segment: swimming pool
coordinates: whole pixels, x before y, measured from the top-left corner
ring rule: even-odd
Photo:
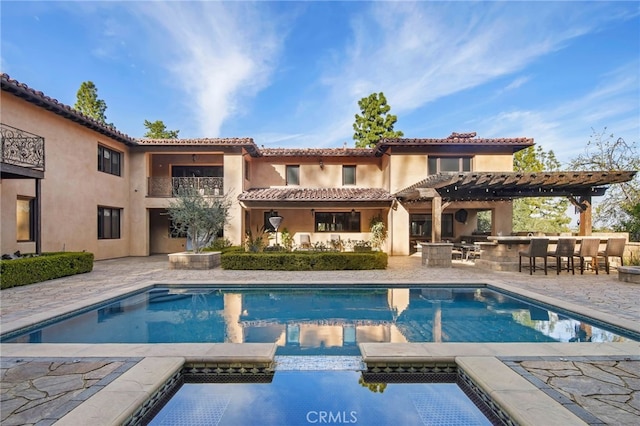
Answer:
[[[354,288],[279,286],[244,287],[217,285],[156,286],[44,323],[3,335],[2,343],[179,343],[186,342],[277,343],[279,355],[317,354],[332,355],[359,355],[357,344],[367,342],[610,342],[638,340],[635,334],[531,301],[518,299],[484,286],[473,287],[369,286]]]

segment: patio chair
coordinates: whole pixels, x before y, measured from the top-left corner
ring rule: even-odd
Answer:
[[[585,267],[585,260],[588,259],[593,265],[596,274],[598,274],[598,264],[597,259],[599,248],[600,238],[583,238],[580,243],[580,247],[576,253],[574,253],[573,257],[578,257],[580,260],[580,273],[583,274]]]
[[[556,247],[555,251],[551,251],[546,254],[550,257],[554,257],[556,261],[556,270],[558,276],[561,269],[561,264],[562,258],[567,258],[567,272],[571,271],[575,276],[574,259],[573,255],[574,255],[576,243],[576,238],[559,238]]]
[[[452,260],[457,260],[455,259],[463,260],[464,256],[463,254],[463,250],[460,248],[455,247],[455,244],[451,252],[452,256]]]
[[[299,244],[300,249],[310,249],[311,247],[310,235],[308,234],[301,234],[300,237],[300,246]]]
[[[523,271],[522,270],[522,257],[529,257],[529,268],[530,276],[535,271],[536,267],[536,258],[541,257],[544,261],[544,271],[547,276],[547,255],[548,251],[549,239],[547,238],[531,238],[528,250],[519,252],[519,272]]]
[[[605,270],[608,275],[610,271],[610,257],[620,257],[620,265],[624,267],[623,258],[624,251],[626,244],[626,238],[608,238],[606,245],[605,250],[598,252],[598,256],[604,257],[605,261]]]

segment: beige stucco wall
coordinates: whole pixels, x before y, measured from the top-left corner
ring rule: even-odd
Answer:
[[[92,251],[98,260],[129,255],[129,159],[127,147],[106,137],[52,113],[21,100],[2,91],[0,106],[0,113],[3,123],[35,134],[45,138],[45,177],[42,181],[42,232],[41,239],[43,251]],[[15,199],[17,195],[29,195],[34,192],[27,187],[35,183],[5,179],[2,183],[2,252],[10,252],[19,247],[15,239]],[[99,206],[122,208],[121,238],[113,240],[97,240],[97,210]],[[122,177],[97,171],[97,148],[99,143],[123,153]]]
[[[376,158],[349,157],[327,158],[322,156],[322,167],[320,163],[320,158],[296,157],[282,158],[265,157],[260,159],[251,159],[251,170],[248,188],[261,188],[286,185],[286,165],[300,165],[300,186],[313,188],[330,187],[342,187],[342,165],[356,165],[356,187],[384,188],[384,173],[381,173],[380,161]]]
[[[510,154],[494,154],[490,155],[477,155],[474,157],[472,166],[474,171],[480,172],[493,171],[491,172],[500,171],[513,171],[513,156]]]
[[[130,215],[129,215],[131,234],[129,252],[131,256],[146,256],[150,254],[150,246],[149,227],[150,225],[149,212],[146,207],[147,183],[147,177],[149,169],[149,156],[142,152],[131,152],[129,158],[130,185],[128,192],[130,199]]]
[[[228,155],[228,154],[224,156],[224,189],[231,203],[228,223],[224,230],[225,238],[229,239],[234,245],[240,245],[243,241],[243,229],[242,225],[243,219],[243,212],[238,200],[238,196],[242,193],[243,182],[244,178],[243,157],[241,154]]]
[[[397,154],[389,157],[389,192],[394,193],[399,191],[427,177],[427,155],[421,155]]]

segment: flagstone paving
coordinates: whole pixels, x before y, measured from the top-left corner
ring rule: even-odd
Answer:
[[[628,321],[640,323],[640,285],[618,281],[615,270],[611,275],[588,273],[574,276],[567,273],[546,275],[481,270],[466,262],[454,263],[453,268],[423,268],[419,257],[391,257],[388,270],[381,271],[284,272],[280,271],[227,271],[220,269],[205,271],[169,270],[166,256],[153,256],[145,258],[128,258],[96,261],[93,272],[22,287],[4,290],[0,294],[0,325],[4,331],[14,325],[65,307],[144,283],[169,282],[206,282],[255,284],[273,282],[306,283],[376,283],[383,282],[468,283],[500,283],[584,307],[584,313],[600,312]],[[559,401],[589,424],[634,425],[640,423],[640,355],[628,357],[509,358],[503,362]],[[3,357],[1,361],[1,408],[3,425],[52,424],[138,362],[139,358],[13,358]]]

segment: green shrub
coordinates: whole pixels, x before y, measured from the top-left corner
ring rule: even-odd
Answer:
[[[212,244],[207,247],[203,249],[203,251],[212,252],[222,251],[232,246],[232,244],[230,240],[226,238],[221,238],[219,237],[214,240]]]
[[[76,274],[90,272],[93,268],[94,254],[85,252],[66,252],[64,253],[47,253],[40,256],[19,258],[11,260],[0,260],[0,265],[1,287],[3,289],[35,283]]]
[[[223,269],[236,270],[288,270],[292,271],[321,270],[357,270],[386,269],[388,258],[386,253],[382,252],[357,253],[351,252],[277,252],[255,253],[232,251],[225,251],[221,257],[221,265]]]

